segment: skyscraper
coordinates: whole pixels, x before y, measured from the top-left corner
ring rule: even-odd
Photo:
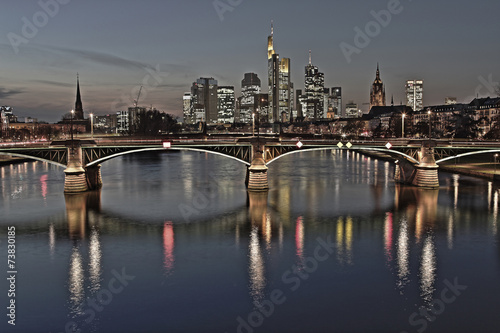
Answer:
[[[252,115],[256,110],[256,106],[255,99],[257,94],[258,96],[261,92],[261,82],[256,73],[245,73],[241,85],[242,93],[239,111],[239,122],[246,123],[250,123],[252,120]]]
[[[324,91],[324,74],[320,72],[317,66],[312,65],[311,51],[309,51],[309,64],[305,68],[305,95],[307,107],[305,117],[309,118],[309,120],[315,120],[319,119],[323,117],[324,109],[324,101],[323,97]]]
[[[183,96],[183,115],[184,123],[187,124],[194,124],[193,109],[191,106],[191,101],[192,97],[190,92],[186,92]]]
[[[335,117],[342,117],[343,115],[342,102],[342,91],[341,87],[333,87],[331,90],[330,101],[331,107],[332,105],[332,110],[335,115]]]
[[[290,58],[284,58],[280,59],[279,54],[275,53],[274,47],[273,36],[274,33],[273,24],[271,24],[271,34],[268,38],[268,64],[269,108],[268,121],[272,123],[281,121],[283,117],[289,119],[291,111],[291,104],[290,99],[291,95],[290,90],[291,82],[290,84],[291,73]]]
[[[198,112],[198,115],[203,108],[204,111],[204,117],[202,121],[204,121],[209,124],[213,124],[217,123],[218,119],[218,103],[217,94],[218,82],[213,78],[201,78],[194,82],[191,89],[192,100],[191,103],[195,114],[195,118],[199,118],[197,115]],[[201,121],[198,119],[194,120],[197,121]]]
[[[377,62],[377,68],[375,81],[373,83],[370,92],[370,109],[374,106],[386,106],[386,103],[385,88],[380,76],[379,66]]]
[[[234,86],[220,86],[217,88],[218,110],[218,123],[234,123],[235,105],[235,95]]]
[[[406,105],[410,107],[415,111],[423,109],[423,80],[407,80],[405,88],[406,92]]]

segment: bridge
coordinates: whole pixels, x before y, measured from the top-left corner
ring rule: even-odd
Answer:
[[[64,168],[65,178],[64,192],[69,193],[77,193],[100,188],[102,184],[100,169],[101,163],[122,155],[148,151],[181,150],[211,153],[233,159],[247,166],[246,184],[249,191],[267,191],[269,188],[267,176],[268,166],[281,157],[303,151],[324,150],[353,150],[366,153],[371,152],[389,156],[396,162],[395,175],[396,181],[421,187],[432,188],[439,187],[438,176],[439,163],[469,155],[492,153],[500,152],[500,145],[495,142],[454,142],[447,140],[411,140],[393,139],[390,143],[386,141],[350,141],[346,140],[285,138],[278,136],[212,138],[208,137],[197,139],[178,138],[174,139],[138,139],[128,138],[62,141],[25,143],[0,143],[0,154],[21,157],[50,163]]]

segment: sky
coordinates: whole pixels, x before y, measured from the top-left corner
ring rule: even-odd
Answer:
[[[304,89],[304,69],[312,49],[312,63],[325,73],[325,87],[342,86],[344,103],[353,100],[363,111],[368,111],[369,91],[375,78],[376,66],[380,65],[381,78],[385,85],[388,105],[393,95],[395,104],[405,103],[404,84],[407,79],[424,79],[424,105],[444,104],[445,96],[457,97],[458,102],[470,102],[477,94],[481,97],[496,95],[494,87],[500,80],[499,1],[483,0],[368,0],[364,1],[348,0],[144,0],[2,0],[3,8],[0,14],[0,105],[12,106],[16,115],[54,122],[75,107],[76,77],[79,73],[84,113],[109,114],[132,106],[143,84],[139,105],[155,108],[182,117],[182,96],[199,77],[214,77],[222,85],[234,85],[238,97],[241,92],[241,81],[246,72],[257,73],[262,82],[262,91],[267,93],[267,39],[272,19],[274,23],[274,47],[281,57],[291,58],[292,81],[296,89]]]

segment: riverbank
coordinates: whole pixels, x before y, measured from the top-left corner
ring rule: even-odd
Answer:
[[[29,159],[19,157],[15,157],[1,156],[0,159],[0,166],[2,166],[14,164],[25,163],[23,162],[34,161]]]

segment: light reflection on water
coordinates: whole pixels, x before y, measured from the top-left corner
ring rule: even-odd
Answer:
[[[197,305],[191,305],[194,312],[213,306],[218,316],[234,318],[245,315],[268,298],[274,288],[288,289],[280,279],[283,272],[295,265],[301,269],[307,257],[313,256],[317,238],[331,236],[335,250],[330,261],[323,262],[297,293],[288,295],[287,312],[293,317],[314,317],[317,323],[325,321],[325,317],[315,317],[321,307],[332,308],[347,318],[351,315],[333,302],[337,299],[350,299],[348,279],[364,292],[364,301],[377,311],[379,299],[370,297],[360,281],[369,281],[387,298],[385,319],[388,323],[396,320],[404,324],[416,305],[427,305],[439,295],[443,280],[467,276],[470,289],[476,284],[466,272],[477,263],[461,262],[461,267],[442,265],[457,251],[463,251],[463,244],[470,244],[469,234],[472,227],[485,243],[497,234],[499,187],[488,181],[472,189],[467,177],[448,177],[442,183],[450,184],[438,191],[395,185],[390,176],[392,169],[389,163],[366,158],[354,153],[319,154],[312,177],[305,167],[312,160],[295,158],[295,164],[282,160],[269,171],[271,187],[270,193],[246,193],[240,185],[224,186],[238,181],[238,177],[222,179],[218,185],[195,166],[203,156],[181,154],[174,157],[188,164],[175,172],[186,174],[186,178],[160,180],[177,195],[162,197],[167,190],[158,188],[159,194],[136,179],[124,184],[109,182],[110,176],[118,182],[118,175],[108,176],[103,166],[104,187],[102,191],[60,197],[65,205],[65,214],[36,222],[41,228],[31,233],[41,233],[50,258],[65,269],[64,281],[58,287],[66,286],[67,315],[71,318],[81,316],[85,300],[106,286],[105,274],[116,265],[110,258],[117,258],[123,250],[127,255],[127,269],[137,268],[140,288],[131,284],[127,293],[116,295],[114,303],[103,312],[100,324],[109,328],[116,324],[111,319],[107,325],[105,317],[115,318],[120,304],[146,304],[143,299],[158,299],[168,318],[185,316],[184,308],[175,306],[196,295]],[[52,174],[44,178],[31,168],[22,167],[8,171],[0,170],[7,178],[13,171],[16,181],[6,187],[36,188],[41,202],[50,199],[54,186]],[[189,203],[197,192],[209,189],[214,192],[207,215],[200,213],[188,224],[175,212],[180,201]],[[185,326],[196,331],[196,323],[187,319],[177,326],[170,321],[154,325],[159,308],[151,307],[150,324],[153,330],[158,327],[175,331]],[[114,162],[124,181],[131,176],[140,177],[139,168],[128,168],[123,165],[137,164],[132,160]],[[198,300],[212,289],[224,296],[224,300],[211,305]],[[279,313],[268,320],[270,327],[263,326],[263,331],[271,331],[280,324],[289,329],[286,322],[278,323]],[[24,173],[33,172],[34,185],[23,185],[18,181]],[[147,182],[155,181],[155,174],[164,176],[156,164]],[[208,330],[234,331],[236,327],[210,326]],[[132,217],[121,215],[117,207],[136,211]],[[143,212],[144,220],[138,207],[156,205],[162,207]],[[69,245],[69,260],[63,261],[59,254]],[[131,322],[125,318],[121,330],[126,332]],[[123,248],[115,244],[126,238],[127,246]],[[405,304],[406,312],[399,313],[401,303]],[[127,194],[127,186],[131,186],[135,194]],[[193,294],[184,294],[178,290],[193,290]],[[228,256],[223,261],[217,258],[223,254]],[[307,297],[315,294],[314,303]],[[10,195],[3,189],[2,196]],[[348,277],[337,272],[348,272]],[[157,276],[156,266],[162,273]]]

